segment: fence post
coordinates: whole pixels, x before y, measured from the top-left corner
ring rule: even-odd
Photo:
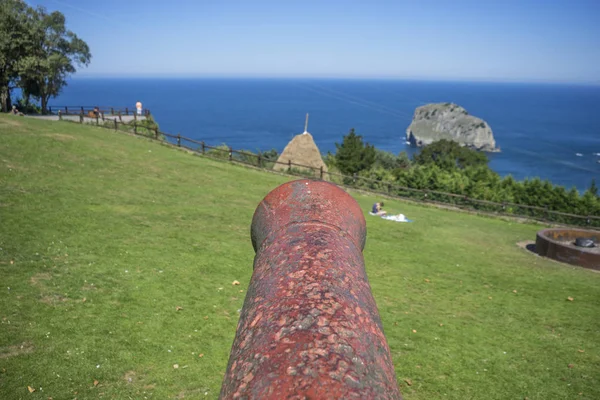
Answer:
[[[159,136],[158,129],[157,127],[154,128],[155,134],[155,139],[158,140]]]
[[[353,184],[356,185],[357,175],[357,173],[354,173],[353,176]]]
[[[48,110],[51,115],[52,113],[52,109],[49,105]]]
[[[101,112],[100,114],[104,123],[105,119],[104,112]]]
[[[112,120],[114,121],[114,128],[116,132],[118,129],[118,123],[116,119]]]
[[[112,106],[111,109],[111,115],[114,115],[114,110]]]
[[[291,172],[292,165],[290,164],[292,164],[291,159],[288,159],[288,173]]]
[[[83,124],[83,118],[84,120],[83,114],[82,112],[80,115],[80,123]]]
[[[84,109],[82,105],[81,107],[81,114],[85,113],[84,112]]]
[[[323,180],[324,172],[322,164],[320,167],[320,179]]]
[[[99,124],[99,116],[100,115],[96,114],[96,120],[98,126]]]
[[[60,108],[58,111],[58,116],[59,120],[62,120],[62,114]]]
[[[138,133],[137,131],[137,123],[134,119],[134,134],[138,135],[136,134]]]
[[[261,152],[259,151],[257,159],[258,167],[261,168],[262,166]]]
[[[178,132],[177,139],[177,144],[179,148],[181,145],[181,137],[179,133]]]
[[[205,143],[203,140],[201,143],[201,148],[202,154],[205,154]]]
[[[123,122],[122,119],[121,111],[119,109],[118,113],[119,121],[122,123]]]
[[[125,113],[127,116],[128,114],[128,109],[126,106]]]
[[[66,107],[65,105],[65,114],[68,115],[69,114],[68,109],[67,105]]]
[[[232,161],[232,153],[233,151],[231,147],[229,147],[229,161]]]
[[[135,122],[137,119],[137,113],[135,112],[133,112],[134,120]]]

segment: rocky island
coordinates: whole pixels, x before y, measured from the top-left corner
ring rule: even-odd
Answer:
[[[491,128],[484,120],[471,115],[462,107],[453,103],[432,103],[416,108],[412,121],[406,132],[406,140],[413,146],[424,146],[437,140],[446,139],[455,141],[463,145],[477,150],[489,152],[499,152]]]

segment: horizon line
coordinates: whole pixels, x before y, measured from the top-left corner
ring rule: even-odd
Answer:
[[[375,76],[302,76],[238,75],[212,75],[208,74],[204,75],[195,74],[183,75],[161,74],[146,74],[142,75],[120,74],[81,74],[81,73],[68,78],[72,79],[170,79],[174,80],[187,79],[242,80],[335,80],[358,81],[392,81],[415,82],[465,83],[483,83],[506,84],[530,84],[551,85],[600,86],[600,81],[579,81],[547,80],[540,79],[536,80],[518,79],[471,78],[451,78],[403,77],[383,76],[379,77]]]

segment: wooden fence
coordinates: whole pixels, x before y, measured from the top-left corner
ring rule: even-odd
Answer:
[[[179,134],[175,135],[160,131],[156,128],[150,128],[135,120],[129,123],[120,122],[115,119],[105,119],[101,125],[99,116],[91,120],[94,125],[147,137],[156,140],[172,139],[171,144],[204,155],[265,169],[272,169],[277,164],[285,167],[283,172],[294,175],[332,181],[345,187],[367,191],[372,193],[429,203],[444,206],[448,206],[490,214],[531,219],[546,223],[556,223],[600,229],[600,216],[594,215],[583,215],[556,211],[543,207],[506,202],[501,203],[473,198],[463,195],[426,189],[419,189],[401,186],[394,183],[362,177],[355,174],[351,176],[324,171],[323,167],[317,168],[288,160],[284,163],[266,157],[261,153],[256,154],[241,150],[236,150],[228,146],[210,146],[204,142],[185,137]],[[85,118],[81,117],[79,123],[83,123]]]
[[[50,114],[65,115],[80,115],[82,114],[88,116],[92,113],[96,113],[104,115],[107,114],[112,116],[125,115],[132,115],[134,116],[138,113],[136,108],[121,107],[91,106],[52,106],[47,108]],[[142,115],[145,116],[151,115],[149,109],[142,109]]]

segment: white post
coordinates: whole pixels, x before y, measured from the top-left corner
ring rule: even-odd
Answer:
[[[306,117],[305,125],[305,129],[303,133],[303,134],[307,134],[308,133],[307,129],[308,123],[309,114],[307,112]]]

